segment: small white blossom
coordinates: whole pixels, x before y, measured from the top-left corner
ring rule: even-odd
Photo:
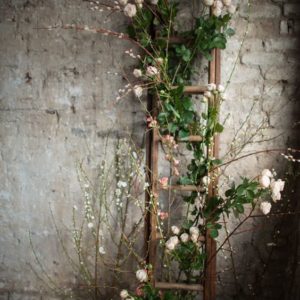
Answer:
[[[217,17],[221,16],[222,13],[222,9],[219,7],[214,7],[212,11],[212,14]]]
[[[268,188],[270,185],[271,181],[269,177],[264,175],[265,176],[260,176],[259,181],[259,182],[261,186],[261,187],[266,188]]]
[[[145,0],[135,0],[136,4],[142,4],[144,1]]]
[[[212,97],[212,93],[210,91],[206,91],[204,94],[205,97],[207,98],[211,98]]]
[[[194,226],[190,228],[189,231],[191,235],[195,235],[199,236],[199,228]]]
[[[212,83],[211,83],[207,85],[208,90],[211,91],[216,90],[216,84]]]
[[[143,88],[139,86],[134,86],[134,90],[133,88],[135,96],[139,98],[142,96],[143,92]]]
[[[130,4],[130,3],[126,5],[124,9],[124,14],[129,17],[131,18],[135,16],[137,12],[136,5],[132,4]]]
[[[134,69],[133,74],[136,78],[140,78],[142,75],[142,71],[139,69]]]
[[[175,249],[176,245],[169,239],[166,243],[165,245],[167,249],[167,250],[171,251]]]
[[[270,211],[272,206],[271,203],[265,201],[261,203],[260,206],[260,210],[261,210],[263,214],[267,215]]]
[[[129,298],[129,294],[127,290],[123,290],[120,292],[120,296],[122,299],[126,299],[128,296]]]
[[[158,0],[150,0],[150,3],[154,5],[157,5],[158,4]]]
[[[199,242],[198,241],[199,235],[195,234],[192,234],[191,237],[191,241],[193,241],[195,243]]]
[[[207,6],[212,6],[214,4],[214,0],[204,0],[204,4]]]
[[[261,173],[262,176],[268,176],[269,178],[273,178],[273,176],[272,172],[268,169],[264,169]]]
[[[127,182],[123,181],[118,181],[117,185],[119,188],[123,188],[127,187]]]
[[[136,277],[139,281],[140,282],[147,282],[148,280],[148,275],[146,270],[145,269],[141,269],[136,272]]]
[[[285,182],[280,179],[276,181],[274,180],[272,181],[270,186],[272,193],[272,200],[275,202],[281,200],[281,192],[282,192],[284,188]]]
[[[176,235],[178,235],[180,231],[180,229],[176,226],[172,226],[171,229],[172,233]]]
[[[223,0],[223,4],[226,6],[230,6],[232,1],[233,0]]]
[[[88,228],[91,228],[89,229],[93,228],[94,224],[91,222],[90,222],[87,224]]]
[[[230,14],[234,14],[236,11],[236,6],[232,5],[230,5],[227,9]]]
[[[225,87],[223,85],[219,84],[217,90],[221,93],[223,93],[225,91]]]
[[[105,247],[100,246],[99,249],[99,253],[103,255],[107,253],[106,252],[104,248]]]
[[[210,183],[210,178],[207,176],[205,176],[202,178],[202,182],[204,186],[208,186]]]
[[[179,240],[177,236],[173,236],[169,239],[176,247],[179,242]]]
[[[128,3],[128,0],[119,0],[119,3],[124,6]]]
[[[146,71],[146,75],[150,77],[157,75],[159,72],[157,68],[153,66],[148,66]]]
[[[219,8],[222,9],[223,8],[223,4],[222,1],[218,0],[214,2],[214,6],[215,8]]]
[[[180,235],[180,238],[183,243],[184,243],[188,242],[189,238],[189,235],[186,233],[184,233]]]

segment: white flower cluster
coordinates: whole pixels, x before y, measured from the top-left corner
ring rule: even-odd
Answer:
[[[174,235],[169,238],[166,242],[165,246],[168,252],[169,252],[173,251],[180,242],[185,243],[187,243],[190,239],[193,243],[198,244],[199,238],[200,233],[199,228],[194,226],[189,229],[189,234],[184,232],[179,237],[180,231],[180,230],[177,226],[173,226],[172,225],[171,230]]]
[[[230,0],[203,0],[204,4],[207,6],[212,7],[212,14],[217,17],[221,16],[223,12],[224,13],[234,14],[236,10],[236,6],[232,4],[232,1]]]
[[[211,83],[207,85],[207,90],[204,94],[203,101],[206,102],[210,100],[213,96],[219,96],[221,100],[226,100],[226,96],[224,92],[225,92],[225,87],[222,85],[221,84],[217,85],[213,83]]]
[[[271,192],[271,196],[272,200],[276,203],[277,201],[281,200],[281,193],[284,189],[285,182],[284,181],[280,179],[276,180],[274,178],[274,174],[268,169],[264,169],[261,173],[259,180],[260,186],[263,188],[269,188]],[[260,204],[260,208],[263,213],[264,214],[268,214],[270,211],[272,206],[271,203],[267,202],[268,201],[264,201]]]

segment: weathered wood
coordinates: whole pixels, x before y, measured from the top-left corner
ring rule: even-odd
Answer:
[[[159,289],[171,289],[180,290],[197,291],[203,291],[203,286],[199,284],[192,284],[178,283],[160,282],[155,282],[155,287]]]
[[[160,189],[164,190],[168,190],[185,191],[190,192],[194,191],[199,192],[205,191],[205,188],[201,186],[191,185],[169,185],[165,187],[159,186]]]

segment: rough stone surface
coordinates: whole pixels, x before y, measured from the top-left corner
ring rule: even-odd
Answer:
[[[69,235],[73,204],[80,205],[82,197],[75,166],[76,161],[83,161],[94,175],[104,155],[106,136],[110,133],[108,152],[113,153],[117,138],[130,135],[139,146],[143,147],[144,125],[144,115],[140,103],[130,95],[117,103],[118,90],[124,88],[123,68],[130,71],[137,62],[123,52],[133,46],[120,40],[87,32],[56,29],[50,30],[40,29],[48,26],[74,23],[109,28],[119,31],[124,30],[127,20],[122,17],[105,11],[101,13],[88,10],[88,2],[77,0],[1,0],[0,6],[0,136],[2,143],[0,158],[1,179],[0,184],[0,300],[48,299],[55,300],[64,298],[44,292],[45,288],[32,269],[36,264],[29,242],[29,230],[40,258],[46,266],[49,277],[58,281],[61,286],[77,285],[77,278],[66,265],[50,213],[51,208],[68,247],[72,245]],[[228,97],[222,108],[222,120],[226,122],[226,129],[221,138],[221,155],[225,155],[230,148],[233,138],[237,136],[237,144],[248,139],[253,134],[254,138],[241,153],[267,148],[279,148],[297,145],[299,133],[299,87],[299,61],[298,56],[300,41],[296,34],[300,32],[299,4],[294,1],[254,0],[251,10],[250,23],[247,23],[247,1],[242,0],[238,15],[232,20],[237,32],[223,53],[222,70],[223,84],[230,79],[230,84],[226,92]],[[299,219],[292,215],[285,217],[251,220],[239,229],[245,233],[235,235],[218,258],[218,300],[237,299],[299,299],[300,270],[299,265],[300,249],[296,242],[299,237]],[[253,156],[231,165],[225,172],[237,179],[241,176],[256,176],[261,169],[275,167],[283,174],[286,163],[276,152],[268,155]],[[288,196],[283,205],[277,204],[274,210],[299,211],[299,203],[287,202]],[[237,225],[236,220],[229,220],[228,229],[232,230]],[[236,277],[233,272],[230,255],[232,249]],[[201,77],[198,82],[206,81],[201,67]],[[119,297],[117,292],[103,300]],[[249,29],[241,49],[244,32]],[[230,75],[235,62],[237,62],[232,78]],[[180,15],[184,17],[188,14],[184,9]],[[159,171],[164,174],[166,167]]]

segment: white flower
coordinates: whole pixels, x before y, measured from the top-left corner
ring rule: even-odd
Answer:
[[[226,6],[230,6],[232,1],[233,0],[223,0],[223,4]]]
[[[100,246],[99,249],[99,253],[104,255],[105,253],[106,255],[106,252],[104,248],[105,247]]]
[[[232,5],[230,5],[227,9],[230,14],[234,14],[236,11],[236,6]]]
[[[131,18],[135,16],[137,12],[136,5],[132,4],[130,4],[130,3],[126,5],[124,9],[124,14],[129,17]]]
[[[119,3],[124,6],[128,3],[128,0],[119,0]]]
[[[73,209],[76,211],[78,211],[78,207],[75,205],[74,204]]]
[[[119,188],[123,188],[127,187],[127,182],[123,181],[118,181],[117,185]]]
[[[146,270],[145,269],[141,269],[137,271],[136,274],[136,278],[141,282],[147,282],[148,280],[148,275]]]
[[[212,83],[211,83],[207,85],[207,89],[210,91],[212,91],[216,89],[216,84]]]
[[[134,1],[138,4],[141,4],[145,1],[143,0],[136,0]]]
[[[139,69],[134,69],[133,74],[136,78],[140,78],[142,75],[142,71]]]
[[[179,240],[177,236],[172,236],[169,240],[176,246],[179,242]]]
[[[266,188],[268,188],[270,185],[271,181],[269,177],[264,175],[265,176],[260,176],[259,181],[259,182],[261,186],[261,187]]]
[[[154,5],[157,5],[158,4],[158,0],[151,0],[150,3]]]
[[[210,183],[210,178],[207,176],[205,176],[202,178],[202,182],[204,186],[208,186]]]
[[[166,243],[165,245],[167,249],[167,250],[171,251],[175,249],[176,245],[169,239]]]
[[[214,2],[214,6],[215,8],[219,8],[222,9],[223,8],[223,4],[222,1],[218,0]]]
[[[93,228],[94,224],[91,222],[90,222],[87,224],[88,228],[91,228],[89,229]]]
[[[197,236],[195,235],[199,236],[199,228],[194,226],[190,228],[189,231],[191,235],[194,235]]]
[[[156,59],[156,62],[161,65],[162,63],[163,65],[164,59],[160,57]]]
[[[171,230],[173,233],[173,234],[178,235],[180,231],[180,230],[177,226],[173,226],[172,225]]]
[[[122,299],[126,299],[128,296],[129,298],[129,294],[127,290],[123,290],[120,292],[120,296]]]
[[[189,235],[186,233],[182,233],[184,234],[181,234],[180,238],[183,243],[184,243],[188,242],[189,238]]]
[[[133,88],[135,96],[139,98],[142,96],[143,92],[143,90],[141,86],[134,86],[134,88]]]
[[[221,93],[223,93],[225,91],[225,87],[223,85],[219,84],[217,88],[217,90]]]
[[[212,14],[217,17],[221,16],[222,13],[222,9],[219,7],[214,7],[212,11]]]
[[[281,200],[281,192],[282,192],[284,188],[285,182],[280,179],[276,181],[272,181],[270,187],[272,192],[272,196],[271,196],[273,201],[275,202]]]
[[[262,176],[268,176],[269,178],[273,178],[273,176],[272,172],[268,169],[264,169],[261,173]]]
[[[146,71],[146,75],[150,77],[157,75],[159,72],[157,68],[153,66],[148,66]]]
[[[265,201],[261,203],[260,206],[260,210],[261,210],[263,214],[267,215],[270,211],[272,206],[271,203]]]
[[[214,0],[204,0],[204,4],[207,6],[212,6],[214,4]]]
[[[212,97],[212,93],[210,91],[206,91],[204,94],[205,97],[207,98],[211,98]]]
[[[200,236],[196,234],[192,234],[191,236],[191,240],[195,243],[199,242],[198,241],[198,237]]]

